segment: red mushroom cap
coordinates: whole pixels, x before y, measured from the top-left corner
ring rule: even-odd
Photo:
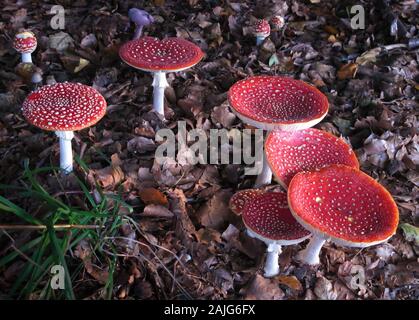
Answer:
[[[275,130],[270,132],[265,141],[265,152],[268,163],[274,175],[284,187],[288,186],[294,175],[303,171],[311,171],[317,169],[333,164],[343,164],[359,170],[359,163],[354,152],[344,140],[324,131],[312,128],[302,130],[291,132]]]
[[[191,67],[198,63],[203,58],[204,54],[199,47],[192,43],[181,38],[168,38],[161,40],[151,37],[141,37],[141,38],[127,42],[119,49],[119,55],[124,62],[133,67],[145,71],[180,71]]]
[[[270,35],[270,26],[267,20],[263,19],[258,19],[254,26],[254,32],[255,36],[264,36],[266,37]]]
[[[390,238],[396,231],[399,218],[397,207],[389,192],[381,185],[368,175],[356,169],[342,165],[332,165],[316,171],[299,173],[292,180],[288,189],[288,201],[292,214],[306,229],[321,236],[332,239],[335,243],[347,246],[364,247],[380,243]]]
[[[231,198],[229,202],[229,206],[232,211],[236,214],[239,215],[241,214],[244,207],[247,202],[264,193],[265,192],[259,189],[245,189],[247,190],[242,190],[235,193]],[[284,205],[288,207],[286,196],[284,198]]]
[[[274,76],[253,76],[235,83],[230,89],[228,93],[228,99],[233,111],[245,122],[258,128],[270,130],[278,129],[290,131],[304,129],[313,126],[319,122],[326,116],[328,109],[328,101],[325,95],[321,93],[318,89],[302,81],[286,77]]]
[[[24,30],[24,31],[17,33],[14,38],[13,44],[13,48],[20,53],[31,53],[36,50],[37,44],[37,40],[33,32],[32,32],[28,30]]]
[[[246,204],[242,212],[243,221],[246,227],[261,238],[268,240],[280,241],[283,245],[299,243],[308,237],[311,234],[299,224],[292,215],[288,207],[284,206],[284,198],[286,198],[286,193],[272,192],[262,194],[256,197]]]
[[[285,19],[281,16],[274,16],[273,18],[272,16],[271,22],[273,26],[277,29],[281,29],[283,27],[285,23]]]
[[[107,103],[101,94],[92,87],[77,83],[56,83],[58,84],[44,86],[29,95],[24,102],[22,108],[23,114],[28,122],[42,129],[52,131],[71,131],[83,129],[91,126],[98,122],[105,114]]]

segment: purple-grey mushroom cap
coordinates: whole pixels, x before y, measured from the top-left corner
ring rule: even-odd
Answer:
[[[146,26],[154,22],[154,18],[147,12],[146,11],[135,8],[130,8],[132,9],[129,9],[128,15],[131,21],[132,21],[137,25]]]

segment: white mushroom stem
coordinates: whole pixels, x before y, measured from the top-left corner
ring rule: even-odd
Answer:
[[[73,170],[73,163],[72,146],[71,142],[74,136],[74,135],[73,131],[56,131],[55,134],[59,137],[60,149],[60,168],[67,174],[71,173]]]
[[[310,265],[315,265],[320,263],[319,255],[322,247],[326,240],[324,238],[314,235],[313,235],[312,239],[311,239],[306,248],[298,253],[296,257],[299,262]]]
[[[264,271],[264,276],[267,277],[273,277],[279,274],[279,267],[278,258],[282,251],[280,245],[274,242],[268,244],[267,252],[267,256]]]
[[[32,63],[31,53],[22,53],[22,62],[25,63]]]
[[[166,78],[166,73],[162,71],[156,71],[158,72],[154,72],[154,74],[152,86],[154,87],[153,96],[153,107],[156,112],[164,116],[164,96],[165,88],[169,85]]]
[[[262,186],[271,184],[272,178],[272,172],[268,164],[265,153],[263,150],[263,163],[262,172],[257,176],[254,187],[257,188],[261,187]]]
[[[267,37],[268,36],[256,36],[256,45],[259,46],[260,46]]]

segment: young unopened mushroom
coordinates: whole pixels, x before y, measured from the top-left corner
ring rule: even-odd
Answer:
[[[301,226],[293,217],[287,205],[287,197],[285,193],[275,192],[262,194],[247,202],[242,211],[242,215],[243,221],[247,229],[249,236],[256,238],[264,242],[267,246],[267,258],[264,270],[266,278],[276,276],[279,272],[278,256],[281,252],[281,245],[291,245],[299,243],[310,237],[310,233]]]
[[[327,97],[314,87],[302,81],[293,79],[288,77],[274,76],[253,76],[235,83],[230,89],[228,93],[229,103],[234,113],[244,122],[258,128],[270,131],[276,129],[288,131],[302,130],[313,126],[320,122],[326,115],[328,110],[328,102]],[[256,180],[255,187],[271,183],[272,173],[264,155],[263,164],[263,168]]]
[[[297,259],[306,264],[313,265],[320,263],[319,254],[324,242],[329,239],[339,245],[353,247],[366,247],[382,243],[396,233],[399,217],[397,206],[390,194],[385,188],[368,175],[354,168],[342,165],[332,165],[316,171],[299,173],[292,179],[288,189],[288,201],[292,214],[300,224],[313,233],[313,237],[307,247],[297,255]]]
[[[147,12],[146,11],[135,8],[130,8],[132,9],[129,9],[128,15],[131,21],[135,23],[136,27],[134,35],[133,40],[138,39],[140,38],[142,34],[142,30],[144,26],[147,26],[154,22],[154,18]]]
[[[203,58],[204,54],[198,46],[186,40],[179,38],[168,38],[161,40],[151,37],[142,37],[136,40],[129,41],[120,48],[119,53],[122,60],[129,65],[137,69],[153,73],[153,109],[164,117],[164,94],[165,88],[169,85],[166,79],[166,72],[178,72],[189,68],[195,65]]]
[[[237,192],[232,196],[229,202],[229,207],[235,214],[240,215],[241,215],[243,209],[247,202],[252,200],[256,197],[264,193],[265,192],[259,189],[246,189]]]
[[[261,45],[264,40],[270,35],[270,26],[267,20],[263,19],[258,19],[254,26],[253,25],[254,30],[254,34],[256,38],[256,44],[257,46]]]
[[[73,131],[80,130],[91,126],[98,122],[105,114],[107,105],[105,100],[101,94],[93,88],[82,84],[74,83],[56,83],[58,84],[44,86],[29,95],[24,102],[22,108],[23,114],[28,122],[42,129],[50,131],[55,131],[60,140],[60,168],[67,174],[73,170],[73,162],[71,141],[74,136]]]
[[[13,48],[22,55],[22,62],[25,63],[32,63],[31,53],[34,52],[37,46],[37,40],[33,32],[32,32],[28,30],[24,30],[24,31],[19,32],[15,35],[13,43]]]
[[[312,128],[292,132],[276,130],[269,133],[265,142],[265,154],[270,168],[280,184],[286,189],[295,174],[304,171],[310,171],[324,167],[333,164],[343,164],[359,170],[359,163],[354,152],[344,140],[324,131]]]
[[[278,15],[271,18],[271,23],[273,27],[273,29],[277,31],[281,30],[285,23],[285,19],[281,16]]]

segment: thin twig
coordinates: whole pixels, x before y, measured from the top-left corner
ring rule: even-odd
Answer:
[[[5,230],[44,230],[48,228],[46,225],[16,225],[0,224],[0,229]],[[87,225],[67,224],[59,224],[51,226],[55,229],[97,229],[101,227],[97,225]]]

